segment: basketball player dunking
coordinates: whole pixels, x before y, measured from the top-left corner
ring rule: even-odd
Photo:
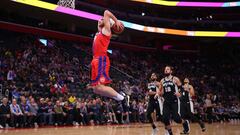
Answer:
[[[194,109],[192,97],[196,94],[195,93],[193,86],[189,84],[189,79],[187,78],[185,78],[184,81],[183,89],[181,89],[181,95],[182,95],[180,99],[181,101],[181,117],[185,120],[192,120],[198,122],[203,132],[205,131],[205,126],[202,120],[197,118],[198,117],[195,117],[193,113],[194,113]],[[187,134],[190,132],[184,131],[183,130],[183,134]]]
[[[147,117],[149,121],[151,124],[153,130],[152,135],[156,135],[157,133],[157,129],[152,117],[152,115],[154,111],[155,110],[158,116],[159,114],[160,116],[160,110],[158,98],[158,93],[160,84],[157,80],[157,77],[155,73],[153,73],[151,74],[150,83],[148,83],[148,96],[149,96],[147,112]]]
[[[118,28],[122,27],[121,22],[117,20],[117,19],[110,11],[106,10],[104,14],[103,18],[98,21],[98,33],[96,33],[93,43],[92,49],[93,51],[93,58],[91,64],[91,85],[87,88],[92,88],[94,92],[94,93],[111,98],[112,98],[118,101],[123,101],[123,109],[126,104],[125,102],[124,104],[124,93],[120,94],[113,89],[112,87],[106,86],[106,85],[111,83],[111,80],[109,76],[110,62],[109,58],[107,54],[107,50],[109,45],[112,33],[111,34],[110,18],[114,21]]]
[[[189,131],[189,122],[187,121],[182,120],[182,119],[180,116],[180,103],[179,98],[181,94],[179,93],[179,89],[183,88],[181,82],[178,77],[172,75],[172,67],[168,66],[166,66],[164,72],[165,76],[162,80],[161,78],[160,85],[159,94],[163,96],[164,100],[163,105],[163,122],[165,126],[166,131],[166,135],[173,135],[170,122],[170,118],[172,117],[175,122],[178,123],[182,123],[184,128],[184,131]]]

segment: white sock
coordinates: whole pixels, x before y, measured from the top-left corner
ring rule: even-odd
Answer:
[[[112,98],[118,101],[121,101],[125,98],[120,94],[118,92],[117,96],[116,96]]]

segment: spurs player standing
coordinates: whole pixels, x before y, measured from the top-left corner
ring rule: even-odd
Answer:
[[[184,81],[183,89],[181,89],[181,99],[180,97],[181,103],[181,117],[185,120],[192,120],[198,122],[203,132],[206,130],[205,127],[204,122],[200,119],[198,119],[198,118],[194,116],[194,109],[192,97],[195,96],[195,92],[193,86],[189,84],[189,79],[187,78],[185,78]],[[183,131],[183,134],[188,134],[189,132],[190,131],[186,132],[188,131]]]
[[[160,85],[159,94],[163,96],[164,100],[163,105],[163,122],[165,126],[166,131],[166,135],[173,135],[173,133],[171,127],[171,122],[170,124],[171,116],[175,122],[181,124],[183,124],[184,130],[188,132],[189,130],[189,122],[187,121],[182,120],[182,119],[180,116],[180,102],[179,97],[181,96],[179,90],[180,88],[181,90],[182,86],[181,82],[178,77],[172,75],[172,67],[168,66],[166,66],[164,72],[165,76],[162,80],[161,78]]]
[[[159,98],[158,93],[160,84],[157,80],[157,75],[154,73],[151,74],[150,82],[148,84],[148,93],[147,91],[149,99],[148,101],[147,116],[148,119],[151,124],[153,131],[152,130],[152,135],[156,135],[157,133],[157,128],[153,120],[152,115],[154,112],[155,110],[157,115],[160,115],[160,106],[158,98]]]

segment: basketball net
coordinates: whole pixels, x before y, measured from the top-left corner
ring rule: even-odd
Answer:
[[[70,8],[75,9],[75,0],[59,0],[57,4],[60,6]]]

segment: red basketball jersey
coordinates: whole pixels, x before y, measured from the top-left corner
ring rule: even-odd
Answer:
[[[98,32],[95,36],[93,43],[92,49],[93,51],[93,56],[107,56],[107,52],[110,41],[111,36],[107,36],[103,34],[100,32]]]

